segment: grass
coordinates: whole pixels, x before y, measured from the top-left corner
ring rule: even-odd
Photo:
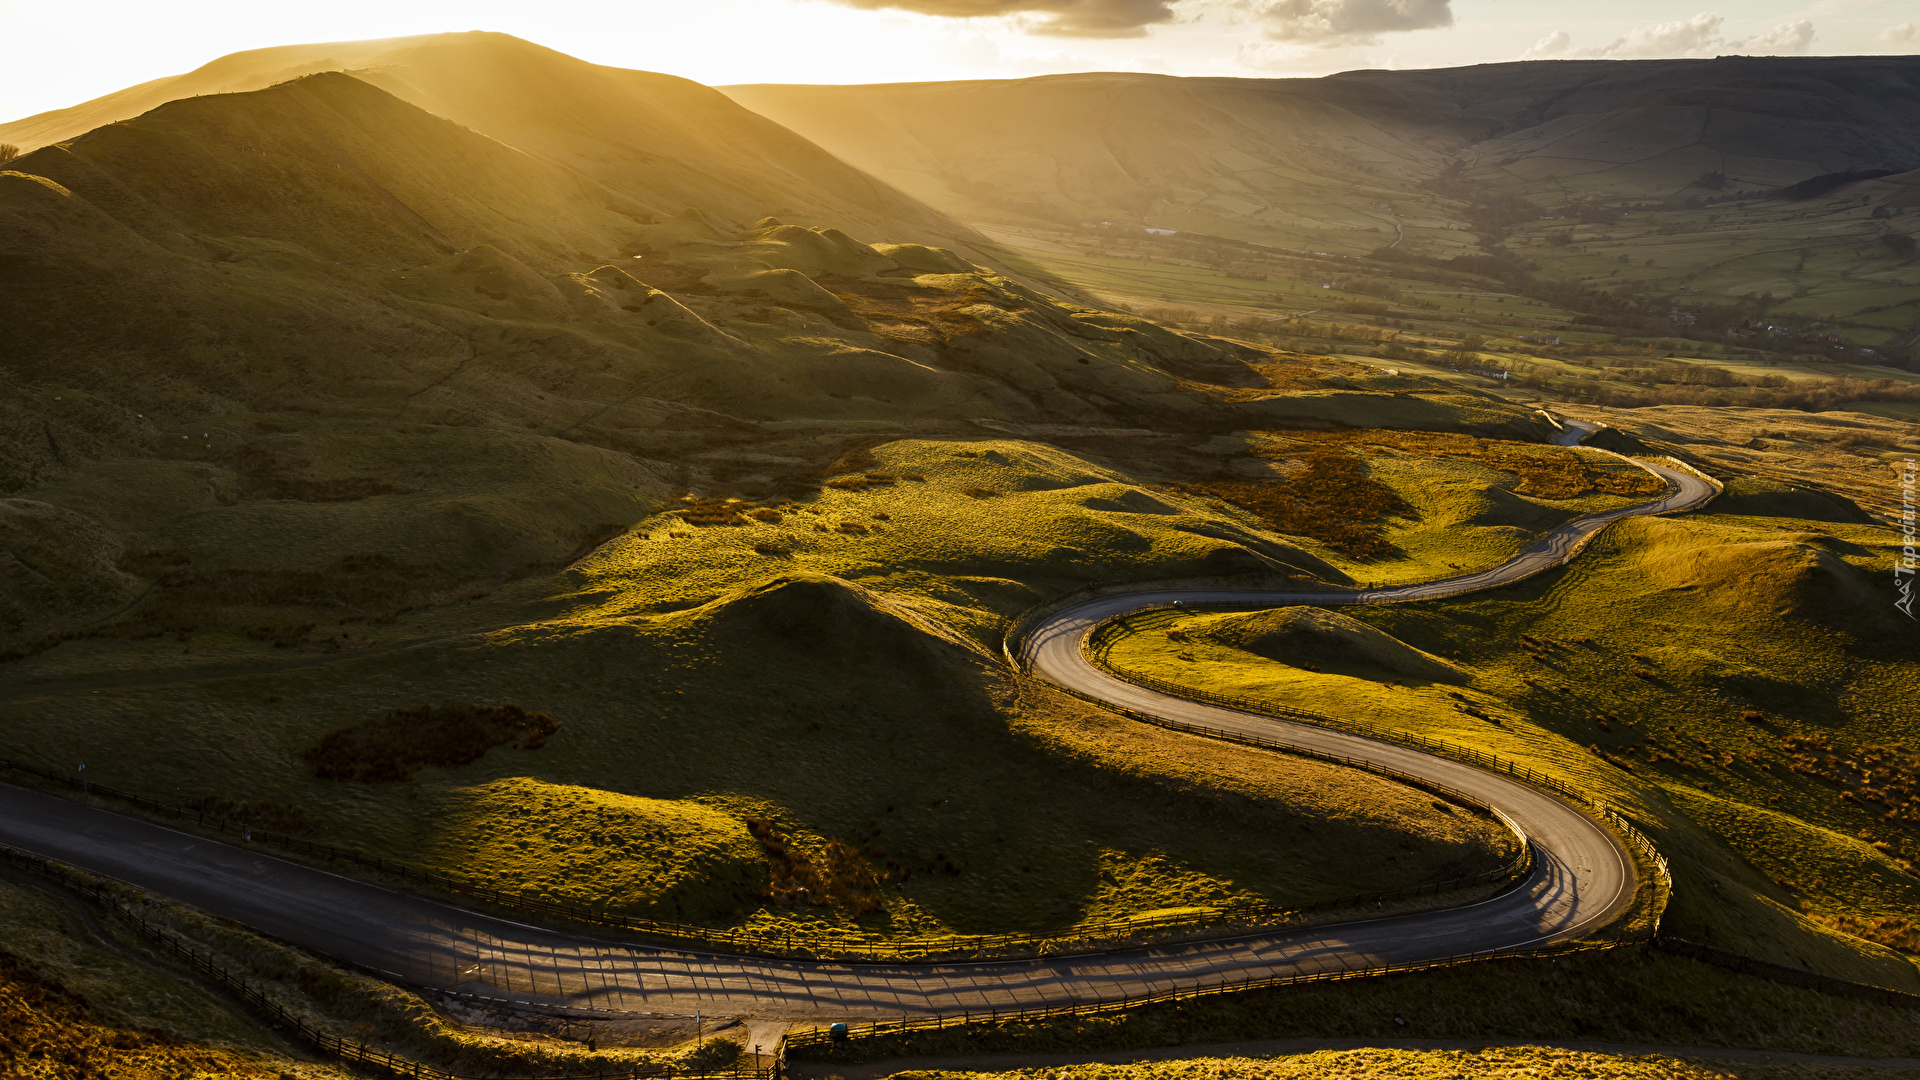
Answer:
[[[984,1054],[1079,1054],[1276,1039],[1469,1040],[1511,1044],[1542,1040],[1587,1040],[1635,1045],[1720,1047],[1842,1055],[1908,1057],[1920,1052],[1909,1011],[1792,989],[1659,952],[1621,949],[1545,960],[1517,959],[1347,983],[1313,985],[1184,1003],[1152,1005],[1108,1015],[1005,1022],[859,1040],[840,1047],[809,1047],[805,1059],[832,1065],[910,1057],[974,1057]]]
[[[1094,1062],[1074,1063],[1069,1070],[1046,1066],[1018,1069],[997,1068],[984,1062],[977,1068],[911,1069],[892,1074],[904,1080],[1055,1080],[1064,1072],[1091,1080],[1192,1080],[1203,1077],[1291,1080],[1295,1078],[1326,1078],[1330,1080],[1370,1080],[1387,1077],[1427,1080],[1554,1078],[1592,1078],[1598,1080],[1728,1080],[1739,1076],[1756,1080],[1797,1080],[1801,1078],[1882,1075],[1884,1071],[1796,1065],[1730,1065],[1707,1058],[1692,1058],[1666,1053],[1621,1053],[1522,1045],[1458,1050],[1375,1047],[1292,1052],[1269,1055],[1207,1052],[1172,1060],[1118,1064]]]
[[[1558,521],[1624,497],[1588,492],[1556,500],[1505,494],[1505,487],[1612,467],[1571,451],[1398,433],[1379,445],[1307,432],[1202,439],[1159,464],[1159,482],[1140,482],[1129,462],[1017,440],[893,440],[839,455],[804,497],[744,498],[715,491],[671,501],[562,575],[502,586],[489,596],[380,621],[301,613],[325,648],[280,649],[238,630],[199,629],[167,640],[93,637],[17,662],[9,752],[34,761],[85,747],[91,777],[165,797],[301,821],[313,838],[349,843],[465,876],[639,917],[812,934],[914,935],[1055,929],[1082,920],[1253,898],[1291,903],[1459,876],[1497,863],[1503,841],[1481,825],[1440,814],[1405,790],[1343,770],[1235,751],[1131,725],[996,673],[1004,620],[1035,601],[1091,579],[1203,576],[1241,569],[1339,580],[1341,573],[1413,576],[1441,542],[1491,562]],[[1380,476],[1420,514],[1385,530],[1400,549],[1389,560],[1353,560],[1309,538],[1278,535],[1251,514],[1179,493],[1174,475],[1261,475],[1328,452]],[[1506,512],[1473,511],[1490,540],[1475,541],[1448,503],[1505,497]],[[1494,472],[1487,455],[1513,455],[1521,473]],[[186,706],[193,723],[154,723]]]
[[[1666,932],[1860,981],[1920,988],[1912,962],[1831,927],[1916,915],[1920,884],[1906,867],[1919,840],[1905,819],[1904,749],[1914,735],[1889,705],[1920,689],[1906,627],[1872,585],[1889,564],[1891,534],[1869,525],[1697,514],[1678,520],[1634,520],[1615,525],[1571,568],[1477,597],[1340,611],[1471,676],[1465,688],[1388,667],[1355,651],[1352,632],[1337,665],[1303,647],[1318,639],[1280,636],[1252,652],[1238,615],[1195,616],[1177,625],[1184,643],[1141,633],[1116,644],[1110,660],[1124,670],[1381,722],[1519,757],[1629,806],[1673,863],[1676,886]]]
[[[1314,541],[1307,549],[1356,581],[1408,582],[1491,566],[1515,555],[1539,536],[1576,517],[1644,502],[1665,487],[1633,464],[1588,451],[1488,439],[1456,433],[1376,430],[1361,432],[1256,432],[1214,444],[1223,457],[1232,446],[1253,460],[1227,459],[1229,478],[1187,482],[1186,491],[1245,509],[1250,521]]]
[[[476,879],[649,917],[821,935],[914,935],[1051,929],[1085,919],[1252,898],[1291,903],[1458,876],[1498,864],[1506,844],[1488,824],[1438,812],[1419,793],[1347,770],[1219,746],[1135,725],[1002,675],[993,654],[1006,616],[1094,575],[1152,577],[1278,566],[1308,575],[1321,564],[1281,537],[1129,482],[1125,473],[1058,449],[1015,441],[894,440],[846,461],[861,486],[824,486],[807,499],[723,501],[777,511],[777,520],[736,512],[705,526],[663,511],[561,576],[506,586],[487,598],[376,623],[321,624],[314,636],[344,640],[337,651],[279,650],[235,632],[199,631],[182,641],[84,639],[18,662],[9,752],[35,760],[84,744],[91,776],[180,801],[203,796],[299,808],[317,839],[351,843]],[[507,701],[553,720],[519,732],[518,716],[448,704]],[[300,754],[314,755],[361,779],[320,779]],[[541,749],[485,744],[547,729]],[[788,903],[820,882],[829,903]]]
[[[157,1075],[275,1077],[289,1074],[307,1080],[326,1080],[343,1074],[318,1064],[253,1021],[223,994],[203,986],[173,964],[157,957],[138,939],[71,898],[8,872],[0,876],[0,931],[7,949],[0,953],[0,1069],[11,1076],[96,1078],[141,1068]]]

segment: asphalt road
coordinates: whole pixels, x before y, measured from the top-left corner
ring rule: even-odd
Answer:
[[[1039,675],[1128,707],[1369,760],[1471,793],[1511,815],[1536,843],[1536,869],[1525,885],[1487,901],[1444,911],[1250,937],[1059,959],[986,963],[899,965],[769,960],[636,946],[532,927],[371,885],[269,855],[9,785],[0,785],[0,842],[136,885],[408,985],[527,1004],[625,1012],[790,1018],[888,1018],[1031,1005],[1105,1001],[1198,984],[1422,960],[1578,936],[1611,920],[1632,901],[1634,866],[1611,833],[1566,804],[1510,779],[1399,746],[1168,697],[1114,680],[1085,662],[1078,643],[1102,618],[1169,601],[1242,606],[1381,602],[1450,595],[1510,582],[1565,560],[1579,540],[1620,515],[1683,509],[1712,497],[1710,485],[1678,470],[1658,470],[1677,488],[1654,505],[1568,525],[1507,565],[1480,574],[1402,589],[1332,594],[1199,591],[1105,597],[1059,613],[1030,634],[1028,656]]]

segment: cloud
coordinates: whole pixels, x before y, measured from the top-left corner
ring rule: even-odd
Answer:
[[[1911,22],[1886,27],[1875,36],[1877,40],[1892,44],[1911,44],[1920,38],[1920,30]]]
[[[1366,45],[1377,43],[1379,34],[1452,26],[1454,20],[1449,0],[1248,0],[1242,6],[1265,27],[1265,35],[1272,40],[1323,46]]]
[[[1758,54],[1800,54],[1806,52],[1815,37],[1814,25],[1808,20],[1800,20],[1795,22],[1780,24],[1770,31],[1739,41],[1729,43],[1729,47],[1742,52]]]
[[[832,0],[851,7],[870,10],[885,8],[951,18],[1007,16],[1038,16],[1024,26],[1029,32],[1062,36],[1089,37],[1142,37],[1148,26],[1174,20],[1173,0]]]
[[[1557,58],[1594,58],[1623,59],[1715,56],[1723,52],[1758,54],[1797,54],[1807,52],[1817,32],[1809,19],[1780,24],[1769,31],[1738,40],[1727,40],[1721,32],[1726,20],[1716,13],[1702,12],[1689,19],[1636,28],[1607,45],[1574,49],[1569,33],[1559,30],[1540,40],[1523,55],[1528,59]]]
[[[1700,13],[1689,19],[1636,28],[1608,45],[1595,49],[1578,50],[1577,55],[1613,58],[1636,58],[1708,55],[1716,51],[1722,40],[1720,33],[1724,18],[1714,13]]]
[[[1571,50],[1571,39],[1568,33],[1563,30],[1555,32],[1540,40],[1523,55],[1523,59],[1536,59],[1563,56]]]

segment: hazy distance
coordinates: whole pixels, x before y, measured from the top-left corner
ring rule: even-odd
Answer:
[[[186,72],[228,53],[291,43],[383,38],[472,29],[501,30],[601,64],[675,74],[705,83],[843,83],[998,78],[1097,70],[1253,77],[1312,75],[1367,68],[1426,68],[1530,58],[1630,58],[1910,53],[1920,48],[1920,6],[1909,0],[1869,0],[1842,8],[1771,0],[1626,0],[1597,9],[1560,0],[1417,0],[1391,5],[1349,0],[1288,4],[1234,0],[978,0],[964,5],[924,0],[705,0],[697,5],[651,0],[594,10],[485,1],[456,5],[441,0],[396,5],[355,0],[325,5],[265,5],[209,0],[160,6],[107,0],[88,6],[0,3],[0,40],[12,45],[0,73],[0,119],[13,119],[74,104],[141,82]],[[982,13],[969,19],[941,15],[956,10]]]

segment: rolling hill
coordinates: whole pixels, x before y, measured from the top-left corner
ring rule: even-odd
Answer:
[[[1360,255],[1406,235],[1410,250],[1456,255],[1475,188],[1554,201],[1566,194],[1663,200],[1716,173],[1729,190],[1773,189],[1831,172],[1920,165],[1920,60],[1908,57],[1834,58],[1727,57],[1711,60],[1525,62],[1428,71],[1355,71],[1318,79],[1247,80],[1102,73],[997,81],[850,86],[736,86],[728,94],[896,186],[968,222],[1087,226],[1109,221]]]
[[[631,199],[631,212],[664,216],[689,207],[749,221],[771,214],[809,223],[831,223],[864,234],[966,247],[978,239],[963,227],[874,180],[781,126],[736,105],[716,90],[672,76],[594,65],[502,33],[473,32],[371,41],[289,46],[230,54],[189,73],[136,86],[86,103],[0,125],[0,140],[33,150],[142,114],[167,102],[202,95],[254,90],[313,73],[341,70],[436,115],[580,173]]]

